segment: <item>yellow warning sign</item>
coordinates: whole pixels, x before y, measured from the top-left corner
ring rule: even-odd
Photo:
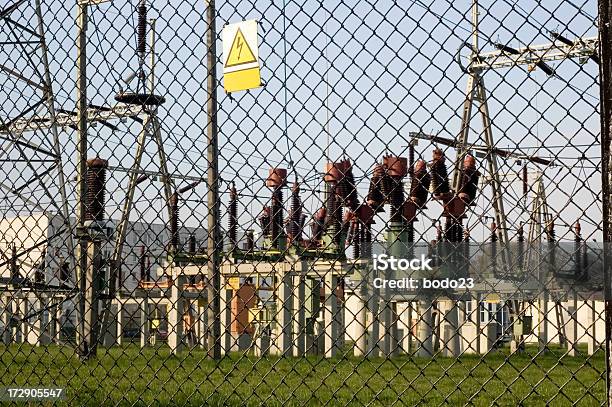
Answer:
[[[240,288],[240,278],[238,277],[229,277],[227,281],[227,287],[228,289],[237,290]]]
[[[252,63],[257,61],[253,53],[245,39],[242,32],[239,27],[232,43],[227,60],[226,59],[225,67],[231,67],[244,64]]]
[[[224,87],[226,92],[232,92],[254,88],[261,86],[260,68],[258,57],[258,49],[257,20],[249,20],[233,24],[226,25],[223,30],[223,61]]]
[[[489,303],[500,303],[501,299],[498,293],[489,293],[485,296],[484,301],[484,302]]]

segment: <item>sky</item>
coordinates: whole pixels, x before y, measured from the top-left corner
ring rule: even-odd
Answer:
[[[289,178],[301,180],[305,210],[310,215],[322,205],[322,172],[325,161],[351,158],[361,200],[366,195],[372,168],[386,154],[406,156],[410,132],[419,131],[454,138],[458,134],[467,78],[454,59],[468,57],[463,43],[470,40],[471,2],[438,0],[248,1],[217,1],[218,115],[223,225],[227,223],[225,212],[230,181],[240,190],[240,230],[259,229],[253,222],[272,195],[263,183],[270,167],[290,168]],[[551,64],[557,73],[554,77],[518,66],[484,73],[496,146],[545,157],[557,157],[555,168],[530,167],[531,172],[543,171],[548,203],[556,219],[558,238],[573,239],[568,227],[581,218],[584,238],[601,240],[601,194],[598,66],[594,63],[565,60]],[[149,1],[149,18],[156,18],[156,92],[167,97],[158,112],[169,169],[178,188],[192,181],[180,180],[180,176],[206,177],[206,94],[205,1]],[[549,30],[558,31],[571,38],[596,35],[596,1],[566,0],[555,2],[494,0],[480,2],[480,50],[491,51],[497,42],[517,47],[550,42]],[[92,104],[112,105],[122,79],[138,67],[135,55],[135,0],[114,1],[90,7],[88,32],[88,97]],[[49,0],[43,5],[45,36],[49,50],[49,65],[57,107],[75,109],[76,7],[70,2]],[[259,21],[259,50],[263,88],[226,95],[222,88],[221,33],[224,24],[253,18]],[[89,157],[99,156],[108,159],[111,166],[132,166],[140,124],[129,120],[114,131],[100,125],[89,130]],[[520,222],[528,222],[531,198],[524,199],[516,172],[522,168],[513,160],[498,159],[500,173],[506,174],[504,184],[509,233],[512,237]],[[165,223],[163,191],[159,180],[140,183],[131,219]],[[40,92],[0,74],[3,121],[39,98]],[[206,225],[206,188],[204,182],[182,196],[181,220],[188,226]],[[485,189],[466,221],[475,240],[485,239],[492,211],[490,190]],[[67,128],[60,133],[62,160],[67,177],[71,212],[75,201],[74,189],[76,132]],[[115,170],[108,175],[107,216],[119,218],[129,174]],[[436,235],[431,225],[441,214],[440,204],[430,203],[417,224],[418,234],[427,241]],[[28,193],[51,211],[57,198],[57,177],[50,174],[45,180],[50,196],[43,195],[41,185],[33,185]],[[14,184],[32,170],[19,163],[2,162],[3,171]],[[23,51],[3,44],[0,51],[16,67],[27,70]],[[142,165],[149,171],[159,171],[155,142],[149,139]],[[37,209],[7,195],[2,209],[5,216],[20,208],[22,213]],[[477,142],[482,136],[481,122],[474,109],[470,141]],[[13,17],[35,28],[30,4]],[[431,161],[432,144],[420,142],[416,153]],[[38,132],[31,140],[50,141],[49,132]],[[383,231],[388,213],[377,219],[376,232]],[[454,158],[454,150],[444,148],[449,164]],[[480,171],[486,174],[486,162],[478,160]]]

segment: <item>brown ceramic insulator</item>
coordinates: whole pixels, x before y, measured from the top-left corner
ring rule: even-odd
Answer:
[[[237,191],[233,182],[230,191],[230,199],[228,207],[228,234],[230,242],[231,248],[235,247],[237,240],[238,219],[237,218],[238,205],[237,196]]]
[[[325,164],[324,169],[324,173],[323,178],[325,182],[330,183],[338,183],[342,182],[345,176],[352,168],[351,164],[349,160],[342,160],[338,162],[329,162]]]
[[[524,242],[524,230],[523,223],[521,222],[517,231],[517,241],[520,242]]]
[[[327,211],[325,207],[322,207],[315,213],[311,227],[312,240],[317,241],[321,241],[322,235],[324,228],[326,216]]]
[[[286,184],[287,174],[287,170],[282,168],[270,168],[268,177],[266,180],[266,186],[274,189],[284,187]]]
[[[93,220],[100,221],[104,220],[105,198],[105,190],[106,170],[108,166],[108,162],[100,158],[94,158],[87,161],[87,198],[85,215],[85,219],[91,221]]]
[[[343,176],[342,174],[336,165],[336,163],[330,162],[329,162],[324,165],[323,179],[324,181],[329,183],[333,182],[336,183],[340,181],[340,180]]]
[[[406,222],[412,222],[416,221],[416,216],[417,210],[419,207],[415,202],[410,199],[406,199],[404,203],[402,208],[403,216]]]
[[[369,205],[365,204],[360,204],[362,205],[359,205],[356,211],[357,216],[361,223],[365,225],[371,225],[375,223],[374,219],[375,213],[374,209]]]
[[[303,238],[303,236],[302,236],[305,230],[305,226],[307,218],[307,215],[303,213],[302,212],[300,219],[300,223],[299,228],[300,226],[300,231],[299,233],[301,237],[302,240]]]
[[[458,221],[455,221],[453,226],[454,228],[454,242],[460,242],[463,240],[464,234],[463,226],[460,220],[456,220]]]
[[[178,190],[179,194],[182,194],[194,188],[202,182],[199,180],[197,181],[195,181],[183,187]]]
[[[525,165],[522,170],[522,175],[523,191],[523,195],[527,195],[528,191],[529,191],[528,178],[528,170],[527,165]]]
[[[254,231],[252,230],[247,230],[246,235],[246,248],[244,248],[248,251],[250,251],[254,250]]]
[[[136,180],[136,185],[137,185],[143,182],[149,178],[149,175],[145,174],[141,174],[143,175],[138,176]]]
[[[259,218],[260,226],[261,227],[263,236],[270,237],[271,235],[271,215],[270,208],[266,204],[263,208],[262,213]]]
[[[452,242],[453,240],[454,242],[453,229],[453,222],[450,217],[446,217],[445,219],[444,232],[444,240]]]
[[[579,221],[576,221],[575,225],[574,223],[574,227],[575,241],[579,241],[578,242],[582,240],[581,235],[581,225]]]
[[[137,36],[137,51],[139,54],[144,55],[146,51],[146,38],[147,16],[147,9],[146,0],[140,0],[137,10],[138,17]]]
[[[349,186],[344,182],[340,182],[338,183],[334,183],[335,187],[334,193],[336,194],[340,202],[340,204],[345,204],[347,198],[349,193]]]
[[[170,241],[172,250],[177,250],[179,245],[179,214],[178,195],[175,191],[170,197],[169,203],[171,216],[170,219]]]
[[[376,212],[383,212],[384,197],[380,189],[380,178],[372,177],[369,188],[368,195],[366,199],[368,205],[372,207]]]
[[[272,231],[271,235],[274,245],[276,245],[282,233],[283,229],[283,193],[281,188],[276,188],[273,193],[272,200]]]
[[[426,163],[422,160],[418,160],[414,167],[413,176],[411,180],[410,192],[410,196],[413,201],[420,207],[424,206],[427,201],[427,198],[431,182],[431,178],[427,170]]]
[[[291,241],[301,241],[301,232],[302,228],[300,224],[302,220],[302,206],[300,198],[300,190],[299,185],[296,181],[292,188],[291,204],[290,211],[288,234]]]
[[[414,222],[410,222],[405,225],[406,230],[406,235],[407,243],[414,243],[415,241],[415,231]]]
[[[431,189],[434,196],[442,194],[446,194],[450,192],[450,186],[448,178],[448,174],[445,162],[445,157],[441,150],[435,149],[433,156],[433,161],[431,165]]]
[[[358,259],[360,256],[360,250],[362,238],[361,232],[362,228],[360,226],[359,222],[355,221],[357,222],[353,222],[352,227],[352,232],[353,240],[352,238],[353,251],[353,255],[354,259]]]
[[[404,188],[403,183],[401,178],[397,177],[389,177],[391,184],[391,188],[389,196],[389,202],[391,206],[390,215],[390,222],[403,222],[403,215],[404,193]]]
[[[367,198],[366,199],[367,204],[371,206],[376,212],[384,212],[383,206],[385,199],[384,195],[382,191],[382,181],[385,175],[385,168],[379,164],[374,167],[373,174],[371,179]]]
[[[461,171],[460,185],[458,193],[459,197],[465,201],[468,206],[473,203],[476,197],[478,190],[478,184],[480,173],[476,169],[475,160],[473,156],[467,155],[464,160],[463,170]]]
[[[146,281],[146,266],[145,247],[141,246],[139,261],[140,271],[140,280],[142,281]]]
[[[449,200],[445,201],[444,206],[444,212],[443,214],[457,220],[458,219],[465,218],[466,216],[465,212],[466,208],[466,201],[462,199],[458,196],[454,196]]]
[[[491,236],[491,240],[492,242],[496,242],[498,241],[497,230],[497,225],[495,221],[493,221],[490,226]]]
[[[371,258],[372,256],[372,235],[371,226],[369,225],[363,225],[364,233],[363,244],[361,248],[362,253],[362,257],[367,258]]]
[[[550,221],[546,226],[546,231],[545,229],[546,237],[548,242],[554,242],[556,237],[556,234],[553,221]]]
[[[17,254],[16,245],[12,243],[11,248],[10,270],[10,276],[13,281],[18,278],[19,278],[20,275],[17,263]]]
[[[355,214],[351,211],[347,211],[344,215],[344,217],[342,223],[342,232],[346,237],[346,241],[350,243],[352,242],[354,237],[353,232],[353,226],[355,218]]]
[[[352,169],[347,172],[345,177],[344,182],[347,187],[347,194],[345,198],[345,205],[352,210],[356,209],[358,205],[358,197],[356,185],[353,174]]]
[[[340,241],[341,233],[342,210],[342,206],[339,204],[337,196],[334,192],[335,186],[332,184],[327,192],[326,207],[326,212],[325,229],[328,234],[333,237],[334,242],[338,243]]]
[[[403,157],[391,156],[384,156],[383,159],[383,164],[386,169],[387,174],[392,177],[404,178],[408,172],[408,162],[407,158]]]
[[[436,237],[438,242],[441,242],[443,238],[443,231],[440,220],[439,222],[434,222],[434,223],[436,226]]]
[[[380,190],[383,196],[383,202],[386,203],[390,203],[391,195],[390,197],[393,187],[393,182],[392,178],[385,173],[385,175],[379,180]]]
[[[415,156],[415,147],[413,143],[409,143],[408,167],[408,175],[412,178],[414,174]]]
[[[195,254],[196,252],[196,238],[194,234],[190,234],[189,236],[188,245],[188,249],[190,254]]]

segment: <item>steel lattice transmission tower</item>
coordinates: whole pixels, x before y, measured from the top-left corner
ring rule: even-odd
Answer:
[[[50,70],[43,18],[40,0],[16,0],[0,10],[0,98],[2,102],[0,109],[0,160],[2,167],[2,176],[0,180],[0,189],[4,193],[4,216],[29,215],[36,212],[60,215],[64,226],[56,233],[66,244],[68,253],[74,253],[65,178],[61,156],[62,149],[60,145],[57,114]]]

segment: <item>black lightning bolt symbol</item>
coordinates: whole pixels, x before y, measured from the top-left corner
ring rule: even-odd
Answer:
[[[240,37],[239,38],[238,36],[236,45],[238,49],[238,55],[237,57],[239,61],[241,54],[241,52],[243,44]]]

